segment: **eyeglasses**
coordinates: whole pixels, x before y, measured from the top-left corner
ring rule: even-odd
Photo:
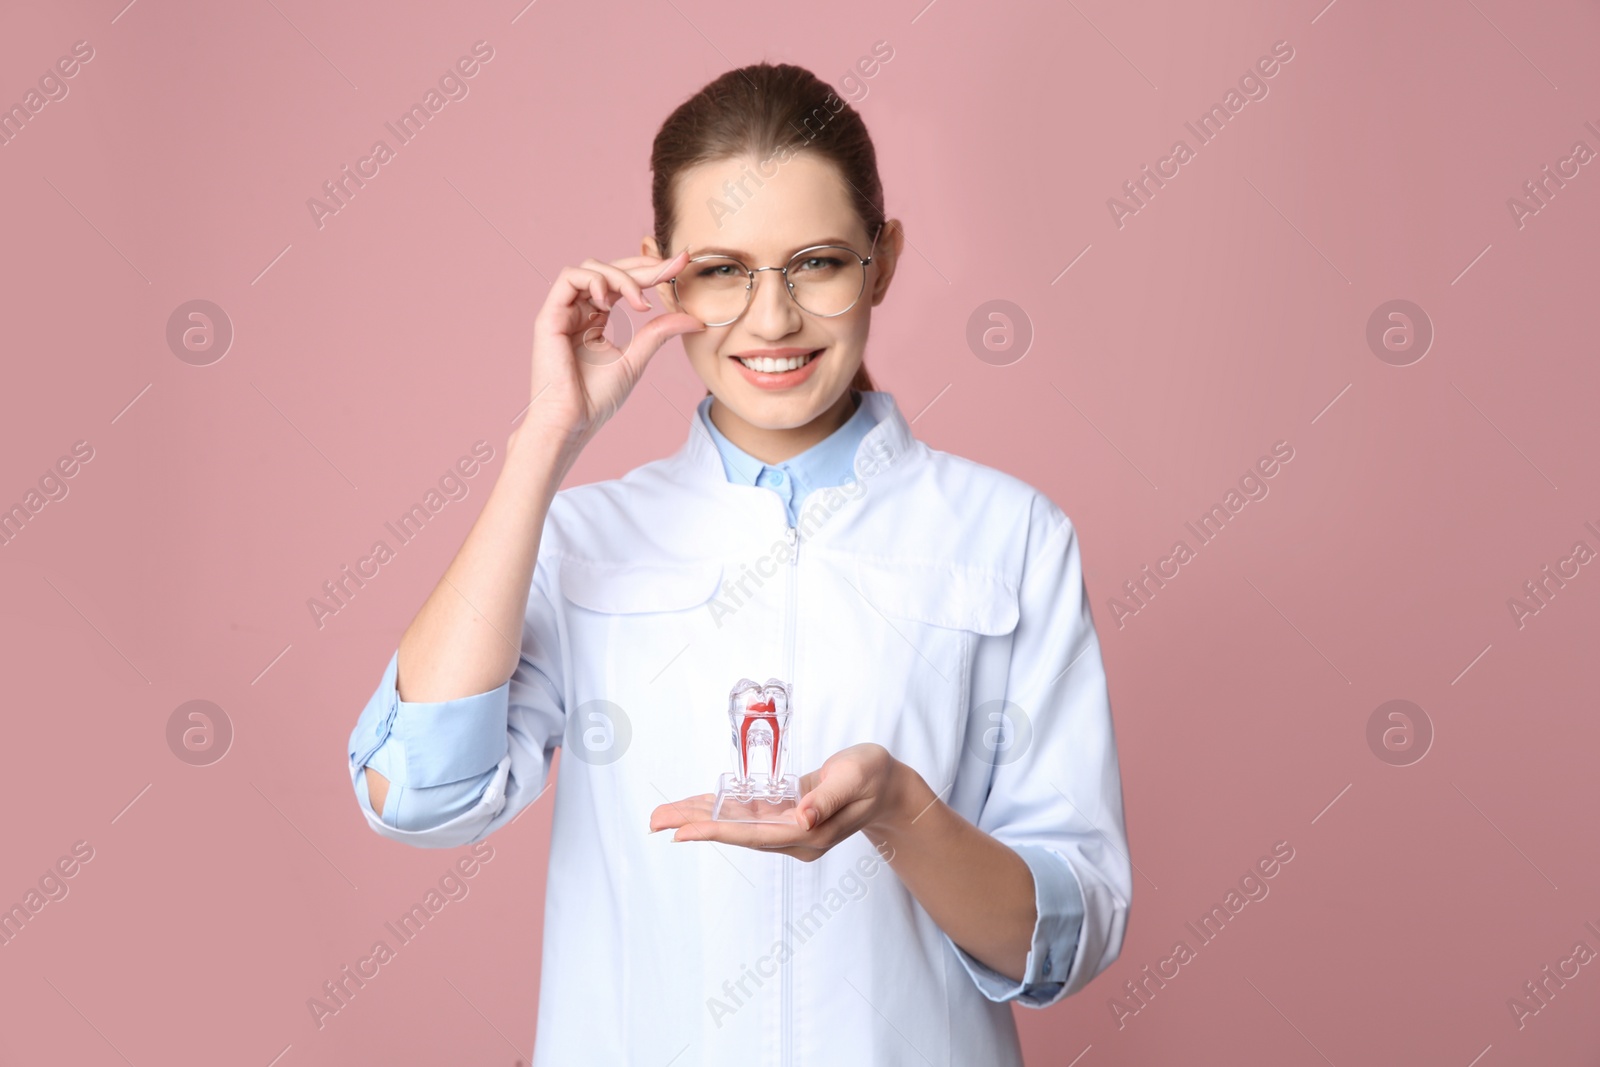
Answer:
[[[752,270],[735,258],[723,255],[692,257],[681,272],[670,281],[675,298],[684,311],[711,327],[726,326],[737,320],[748,307],[758,272],[777,271],[783,276],[788,293],[800,309],[818,317],[837,317],[855,306],[865,287],[866,269],[874,257],[876,240],[883,227],[880,223],[865,259],[849,247],[837,245],[815,245],[796,252],[784,267],[763,267]]]

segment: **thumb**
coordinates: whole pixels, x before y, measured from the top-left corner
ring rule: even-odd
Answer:
[[[706,328],[704,323],[690,315],[680,312],[673,312],[660,315],[650,320],[637,330],[625,353],[627,360],[641,370],[660,347],[673,337],[690,332],[697,332]]]
[[[832,774],[824,778],[811,790],[802,797],[797,807],[803,825],[808,829],[815,828],[854,798],[859,791],[859,775],[853,775],[842,768],[835,768]]]

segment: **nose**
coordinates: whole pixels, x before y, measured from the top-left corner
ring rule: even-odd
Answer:
[[[801,312],[788,291],[783,273],[771,267],[756,270],[752,283],[753,289],[744,319],[745,329],[762,339],[776,341],[795,333],[802,327]]]

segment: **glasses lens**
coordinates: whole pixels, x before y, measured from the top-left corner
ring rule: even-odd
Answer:
[[[840,247],[823,247],[802,253],[789,262],[787,274],[797,304],[810,313],[821,316],[838,315],[852,307],[864,289],[865,267],[853,251]]]
[[[750,278],[745,268],[734,259],[717,257],[692,262],[676,277],[675,288],[679,302],[687,313],[706,323],[724,322],[736,318],[746,305]]]

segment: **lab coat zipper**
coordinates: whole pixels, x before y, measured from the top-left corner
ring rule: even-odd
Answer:
[[[785,535],[791,554],[788,570],[785,629],[785,679],[791,686],[791,709],[794,708],[795,685],[796,603],[799,535],[796,526],[787,526]],[[793,1015],[792,972],[790,968],[792,952],[780,964],[780,991],[781,995],[780,1038],[782,1067],[792,1067]],[[783,863],[780,941],[787,937],[791,920],[793,888],[793,863]],[[791,720],[787,766],[798,775],[800,764],[795,731]]]

